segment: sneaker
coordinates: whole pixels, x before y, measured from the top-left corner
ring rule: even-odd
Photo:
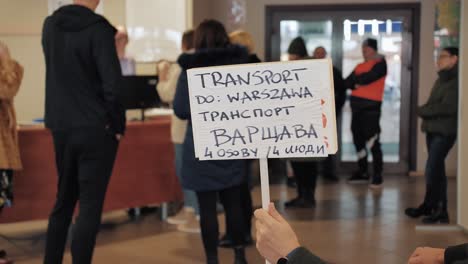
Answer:
[[[175,215],[171,217],[168,217],[167,221],[169,224],[180,225],[185,224],[191,219],[195,217],[194,215],[194,211],[193,209],[188,207],[185,207],[181,210]]]
[[[184,224],[178,225],[177,228],[180,231],[188,233],[201,233],[199,218],[199,216],[194,216],[188,221]]]
[[[348,183],[353,184],[368,184],[369,182],[369,177],[368,173],[363,173],[359,171],[356,171],[347,181]]]

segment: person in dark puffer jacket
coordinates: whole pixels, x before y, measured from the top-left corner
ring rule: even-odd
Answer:
[[[235,264],[246,264],[244,245],[245,224],[242,207],[240,202],[242,198],[242,191],[241,187],[245,180],[246,164],[245,160],[220,160],[200,161],[195,157],[194,142],[191,117],[187,76],[187,70],[193,68],[247,63],[249,58],[247,50],[243,47],[231,45],[224,26],[220,22],[213,20],[204,20],[195,31],[194,40],[195,54],[184,54],[179,57],[178,62],[182,69],[178,82],[173,105],[175,114],[181,119],[189,120],[183,145],[182,170],[182,184],[184,188],[195,191],[198,199],[200,211],[200,225],[207,263],[218,264],[218,243],[219,235],[216,205],[218,195],[225,210],[228,224],[228,230],[232,231],[232,238],[235,255]]]

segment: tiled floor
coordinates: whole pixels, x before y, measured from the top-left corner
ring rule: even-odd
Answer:
[[[424,180],[397,176],[388,176],[382,193],[375,193],[362,185],[349,186],[343,181],[337,184],[319,184],[316,197],[319,203],[315,209],[285,210],[281,204],[287,199],[294,196],[294,190],[282,185],[271,186],[271,196],[298,234],[303,245],[331,263],[381,263],[385,264],[406,263],[407,258],[415,247],[423,245],[438,247],[459,243],[468,242],[468,236],[455,228],[450,231],[416,231],[415,227],[419,224],[418,220],[408,219],[402,212],[405,207],[418,204],[424,192]],[[162,222],[154,215],[147,216],[135,221],[129,221],[124,212],[115,212],[106,215],[104,225],[99,237],[94,259],[94,263],[204,263],[204,256],[200,236],[177,232],[175,227]],[[45,221],[32,223],[9,225],[0,225],[0,248],[6,248],[10,255],[15,258],[17,264],[32,264],[41,263],[41,256],[44,243]],[[449,206],[452,223],[456,218],[455,211],[456,205],[455,200],[456,194],[455,179],[449,181]],[[247,250],[249,263],[265,263],[253,247]],[[220,252],[221,263],[232,263],[232,252],[223,248]],[[259,188],[254,188],[254,205],[261,205]],[[71,263],[69,253],[63,263]],[[221,214],[219,221],[223,222]]]

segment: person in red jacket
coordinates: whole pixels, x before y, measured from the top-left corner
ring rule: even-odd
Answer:
[[[365,61],[357,65],[352,73],[346,78],[346,86],[352,90],[350,101],[352,112],[352,119],[351,128],[358,159],[358,169],[347,182],[354,183],[368,183],[369,179],[367,157],[369,148],[372,154],[374,171],[370,188],[380,188],[382,185],[383,156],[380,141],[380,134],[381,130],[380,125],[381,108],[387,71],[387,66],[386,61],[383,55],[378,54],[377,43],[376,39],[368,38],[362,43],[362,52]]]

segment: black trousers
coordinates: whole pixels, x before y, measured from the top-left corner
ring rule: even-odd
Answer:
[[[294,176],[296,177],[297,187],[298,196],[304,198],[314,198],[315,194],[316,185],[317,177],[317,161],[291,161],[291,165],[294,172]]]
[[[246,181],[240,185],[241,193],[241,200],[240,200],[244,218],[245,219],[244,223],[245,231],[244,237],[251,236],[251,231],[253,212],[253,206],[251,192],[251,188],[253,188],[251,168],[252,166],[252,160],[245,160],[247,164],[246,165]],[[226,236],[231,239],[232,230],[229,230],[229,228],[226,228]],[[225,227],[228,227],[227,222]]]
[[[196,191],[200,209],[200,219],[201,233],[206,256],[208,260],[217,258],[218,254],[219,224],[218,226],[217,210],[216,206],[218,195],[225,211],[226,216],[227,230],[229,230],[233,241],[234,246],[242,246],[244,241],[245,227],[245,220],[241,203],[242,195],[242,190],[241,185],[236,186],[218,191]]]
[[[241,184],[241,205],[243,213],[244,220],[245,235],[251,235],[251,230],[253,211],[253,207],[251,194],[248,182]]]
[[[426,137],[426,141],[428,152],[428,157],[425,170],[426,186],[426,192],[424,202],[425,207],[432,209],[436,209],[438,206],[445,210],[447,209],[447,178],[445,170],[445,160],[456,139],[456,135],[450,136],[434,133],[427,133]]]
[[[374,174],[381,174],[383,167],[383,156],[380,141],[380,117],[381,113],[380,109],[359,110],[359,111],[353,109],[352,116],[351,131],[352,129],[353,138],[358,158],[358,164],[360,172],[367,172],[368,168],[368,163],[367,159],[368,155],[368,148],[370,148],[373,160]]]
[[[53,136],[58,174],[58,188],[56,202],[49,219],[44,264],[61,264],[68,232],[77,201],[79,201],[79,213],[72,233],[71,250],[73,264],[87,264],[91,263],[97,234],[99,229],[105,195],[117,152],[118,142],[115,137],[102,128],[84,128],[75,130],[53,131]]]

